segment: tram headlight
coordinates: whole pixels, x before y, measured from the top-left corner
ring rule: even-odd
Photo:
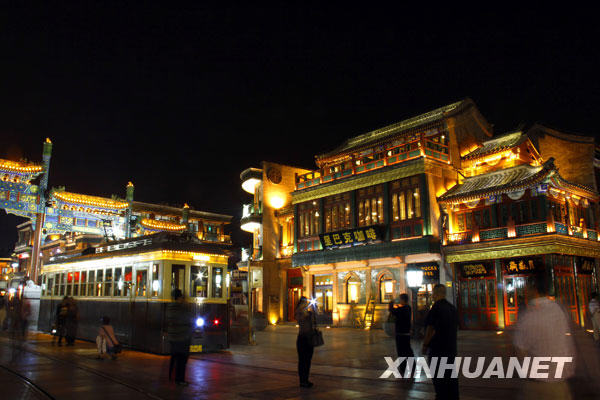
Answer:
[[[205,321],[202,317],[198,317],[196,320],[196,326],[199,327],[203,327],[205,323]]]

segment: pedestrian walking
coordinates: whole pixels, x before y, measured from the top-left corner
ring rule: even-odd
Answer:
[[[52,344],[54,344],[55,338],[58,337],[57,344],[58,346],[62,346],[62,341],[66,334],[66,321],[68,313],[68,298],[66,295],[61,302],[57,305],[56,314],[56,320],[55,324],[56,328],[56,333],[53,339]]]
[[[120,344],[114,332],[112,325],[110,325],[110,317],[104,316],[101,320],[101,325],[99,329],[97,338],[96,339],[98,354],[97,359],[104,359],[105,355],[109,355],[113,360],[117,360],[117,355],[120,351]]]
[[[169,379],[172,379],[173,368],[175,371],[175,383],[182,386],[186,386],[189,384],[185,380],[186,365],[189,357],[191,339],[193,315],[185,301],[182,291],[179,289],[174,289],[172,295],[174,302],[168,303],[166,313],[168,339],[170,346],[171,356],[169,368]]]
[[[399,296],[399,304],[395,304],[392,300],[389,304],[389,312],[394,317],[395,323],[395,336],[396,348],[398,357],[415,357],[410,342],[411,320],[412,316],[412,310],[408,303],[409,299],[408,294],[404,293]],[[403,376],[405,376],[407,364],[406,360],[400,364],[399,369]]]
[[[457,342],[458,316],[456,308],[446,300],[446,286],[442,284],[436,284],[433,289],[433,298],[434,304],[426,316],[424,325],[426,329],[422,347],[423,354],[427,354],[431,357],[438,357],[438,366],[440,357],[447,357],[447,364],[454,364],[457,353]],[[454,400],[459,399],[459,395],[458,378],[451,378],[452,371],[447,369],[442,378],[438,378],[436,370],[432,379],[436,395],[436,400]]]
[[[590,316],[592,321],[593,331],[593,335],[595,343],[598,344],[600,343],[600,301],[599,296],[597,292],[592,292],[589,304]]]
[[[298,323],[299,329],[296,344],[298,355],[298,372],[301,387],[310,388],[314,384],[308,380],[310,371],[312,357],[314,350],[313,338],[315,334],[316,320],[314,306],[310,305],[306,297],[302,296],[299,301],[295,313],[295,317]]]
[[[78,323],[79,316],[77,303],[73,297],[68,297],[67,308],[67,313],[65,321],[65,335],[66,341],[67,346],[73,346],[74,344],[77,333]]]
[[[513,342],[522,356],[535,357],[572,357],[572,362],[565,364],[560,377],[556,377],[556,364],[551,362],[548,370],[548,378],[532,378],[522,381],[520,399],[537,399],[557,398],[568,400],[572,398],[567,379],[573,376],[575,371],[576,355],[575,343],[572,335],[570,318],[560,305],[548,298],[548,284],[545,274],[537,274],[532,285],[527,287],[528,298],[528,308],[518,317]]]

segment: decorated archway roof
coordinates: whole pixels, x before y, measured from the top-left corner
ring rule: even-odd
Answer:
[[[39,164],[31,163],[27,162],[13,161],[2,159],[0,159],[0,171],[2,172],[31,174],[38,173],[43,171],[43,166]]]
[[[143,227],[152,230],[172,232],[181,232],[186,229],[186,225],[179,224],[167,221],[154,220],[148,218],[144,218],[139,222]]]
[[[93,196],[63,191],[55,191],[52,195],[57,199],[65,203],[90,206],[111,209],[124,209],[128,207],[128,202],[121,200],[116,200],[97,196]]]
[[[485,141],[482,146],[463,156],[462,158],[466,160],[480,158],[492,154],[511,149],[519,145],[529,138],[521,131],[510,133]]]

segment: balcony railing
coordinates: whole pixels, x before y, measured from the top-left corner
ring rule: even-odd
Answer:
[[[481,229],[478,233],[471,230],[455,233],[450,233],[446,231],[444,234],[444,245],[453,245],[466,244],[476,242],[490,241],[502,239],[550,234],[556,234],[575,237],[592,241],[598,241],[599,236],[597,230],[588,229],[584,229],[574,226],[569,227],[562,223],[554,222],[554,229],[546,222],[537,222],[533,223],[515,225],[513,232],[509,227],[501,227],[485,229]]]
[[[216,242],[229,243],[231,243],[231,240],[230,235],[221,234],[210,232],[198,232],[197,236],[200,240]]]
[[[424,156],[429,157],[444,162],[449,162],[449,153],[447,145],[429,140],[423,137],[419,139],[398,145],[360,159],[345,162],[336,166],[330,167],[296,176],[296,190],[300,190],[352,176],[388,166],[397,164]]]

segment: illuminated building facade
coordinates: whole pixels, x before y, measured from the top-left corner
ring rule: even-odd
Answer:
[[[321,322],[342,326],[380,326],[387,316],[387,303],[407,290],[405,277],[407,269],[421,269],[424,273],[424,282],[418,293],[418,313],[425,313],[431,302],[430,292],[434,284],[439,282],[452,286],[453,272],[444,265],[441,250],[442,237],[440,211],[435,199],[456,182],[462,154],[491,136],[491,128],[471,100],[467,99],[350,139],[333,151],[316,157],[318,169],[297,176],[292,197],[295,224],[294,251],[292,265],[302,276],[304,294],[316,299],[321,311]]]
[[[550,292],[571,314],[573,320],[582,326],[589,326],[588,305],[590,292],[598,289],[597,273],[600,250],[598,222],[598,197],[594,158],[595,148],[593,138],[570,135],[537,124],[525,133],[520,131],[505,134],[483,142],[462,157],[458,183],[438,198],[443,214],[444,245],[443,251],[454,272],[455,287],[462,328],[485,329],[501,329],[516,323],[519,314],[527,305],[531,283],[537,274],[545,274],[550,284]]]
[[[294,216],[291,193],[295,187],[296,176],[310,172],[307,170],[269,162],[261,162],[261,168],[249,168],[241,173],[242,188],[252,196],[252,202],[244,205],[241,221],[241,229],[252,234],[253,240],[252,248],[243,250],[240,270],[249,272],[251,309],[255,312],[263,312],[271,324],[281,320],[293,320],[294,306],[302,292],[302,274],[292,268],[291,258],[294,246]]]

